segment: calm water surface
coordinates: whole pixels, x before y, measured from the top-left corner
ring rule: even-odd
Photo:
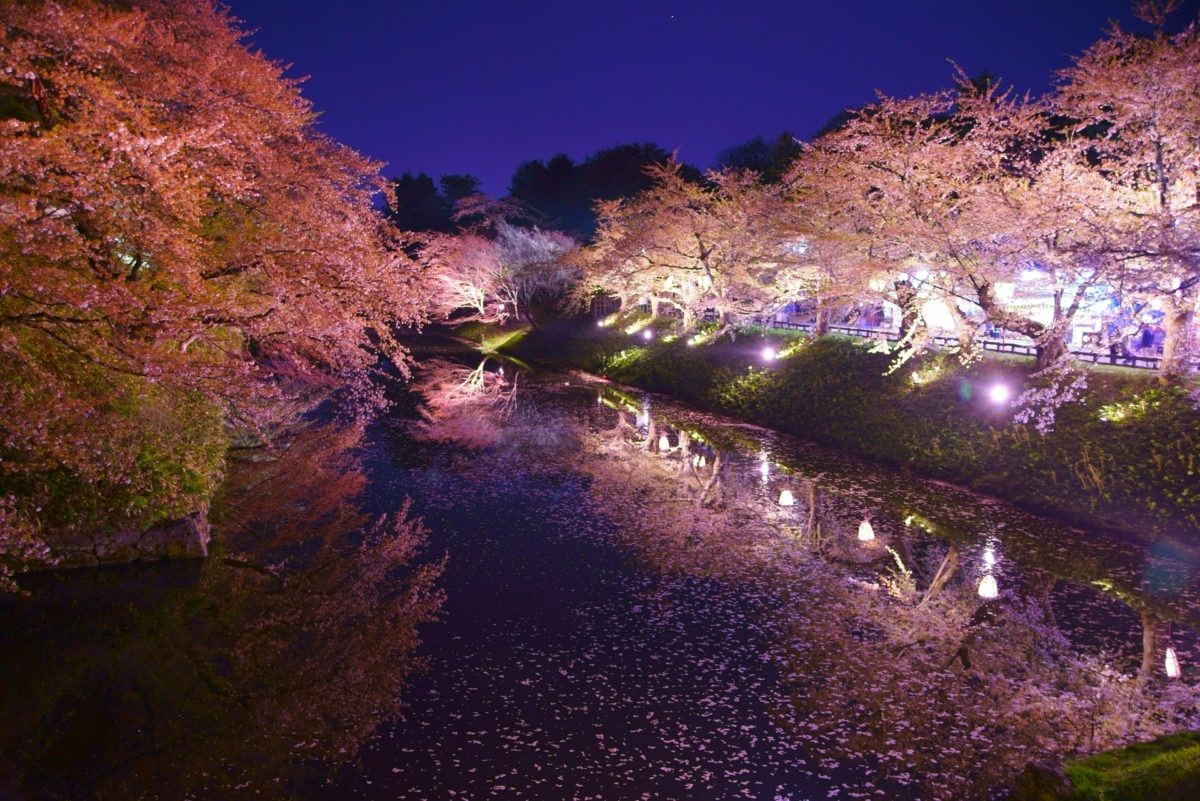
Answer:
[[[429,362],[412,392],[396,388],[396,408],[366,431],[330,424],[296,431],[281,455],[241,460],[223,500],[218,552],[207,561],[30,576],[25,597],[3,599],[0,796],[17,798],[756,799],[997,797],[1025,762],[1198,724],[1200,568],[1195,554],[1175,545],[1141,546],[1063,527],[952,487],[917,480],[788,439],[574,376],[526,373],[496,362]],[[1164,676],[1168,646],[1183,665],[1179,681]],[[997,582],[998,599],[978,596],[987,575]],[[865,518],[875,539],[858,539]]]

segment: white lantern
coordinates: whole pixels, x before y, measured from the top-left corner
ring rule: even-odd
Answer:
[[[1173,647],[1167,647],[1165,655],[1165,667],[1167,678],[1174,679],[1181,677],[1181,669],[1177,654]]]
[[[643,333],[643,338],[647,341],[651,341],[654,337],[654,333],[652,329],[645,329]]]
[[[875,536],[872,525],[866,518],[859,524],[857,537],[859,541],[866,542],[874,540]]]
[[[658,443],[658,447],[660,451],[668,451],[670,448],[670,442],[668,436],[664,434],[659,437]]]
[[[988,599],[995,599],[998,595],[998,586],[996,580],[993,575],[987,574],[982,579],[978,588],[978,594],[981,598]]]
[[[779,506],[790,507],[795,505],[795,499],[791,489],[784,489],[781,493],[779,499]]]
[[[763,361],[770,362],[774,361],[777,357],[777,351],[772,347],[768,346],[763,349],[762,356]]]
[[[700,468],[706,467],[706,459],[705,455],[701,454],[696,457],[696,466]]]

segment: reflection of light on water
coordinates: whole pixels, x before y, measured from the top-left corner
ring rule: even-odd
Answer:
[[[1165,667],[1167,678],[1175,679],[1181,677],[1181,670],[1179,660],[1174,647],[1167,647],[1165,657]]]
[[[990,545],[984,549],[983,556],[983,562],[988,567],[994,566],[996,562],[996,558],[994,550]]]
[[[770,473],[770,467],[769,456],[766,451],[760,451],[759,457],[760,459],[760,463],[759,468],[761,476],[761,480],[765,483],[769,479]]]

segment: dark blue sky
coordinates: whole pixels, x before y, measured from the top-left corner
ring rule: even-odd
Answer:
[[[1053,72],[1102,34],[1109,19],[1131,23],[1130,0],[1018,0],[983,3],[960,0],[853,0],[707,2],[703,0],[558,0],[439,0],[392,2],[293,0],[230,0],[233,13],[257,31],[252,41],[271,58],[294,65],[292,74],[310,76],[303,90],[321,113],[325,132],[387,165],[384,174],[469,172],[482,178],[486,192],[502,194],[518,162],[565,152],[578,159],[598,149],[628,141],[653,141],[699,166],[708,168],[719,150],[757,135],[771,136],[786,128],[805,139],[841,109],[870,101],[876,89],[901,96],[948,85],[953,58],[973,75],[986,67],[1023,90],[1043,91],[1051,86]],[[1189,0],[1186,12],[1193,15],[1200,0]]]

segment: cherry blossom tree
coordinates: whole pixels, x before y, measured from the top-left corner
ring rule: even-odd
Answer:
[[[0,121],[0,343],[7,374],[0,392],[0,486],[10,487],[22,517],[37,529],[48,481],[63,474],[98,497],[132,482],[134,503],[117,515],[140,525],[162,511],[164,497],[197,498],[192,467],[176,465],[194,442],[149,443],[138,409],[154,398],[164,437],[172,431],[171,409],[213,408],[220,422],[263,432],[298,400],[345,385],[365,400],[378,399],[368,375],[382,355],[403,368],[406,356],[392,334],[393,326],[422,317],[421,273],[409,265],[395,232],[372,206],[378,166],[316,132],[313,111],[278,65],[249,50],[234,20],[211,0],[150,0],[135,6],[100,2],[7,4],[0,8],[3,110]],[[154,476],[145,466],[165,462],[175,466]],[[81,526],[97,522],[79,510]]]
[[[1122,265],[1115,282],[1121,291],[1135,297],[1160,299],[1164,303],[1166,336],[1161,371],[1166,379],[1177,379],[1187,371],[1191,352],[1190,341],[1200,289],[1200,29],[1194,21],[1176,35],[1166,32],[1166,19],[1179,2],[1139,2],[1138,14],[1156,28],[1150,36],[1134,34],[1115,26],[1062,73],[1063,82],[1054,100],[1056,109],[1074,121],[1080,155],[1096,165],[1095,173],[1103,178],[1103,190],[1092,193],[1091,202],[1108,212],[1106,223],[1095,234],[1112,242]]]
[[[510,220],[512,208],[477,196],[460,205],[457,218],[473,221],[461,233],[426,236],[421,243],[421,259],[429,267],[436,296],[434,306],[439,316],[461,320],[473,319],[488,322],[502,322],[518,317],[535,326],[534,308],[541,305],[554,305],[567,296],[577,273],[573,256],[578,244],[567,234],[530,225],[519,225]]]
[[[639,298],[648,300],[655,315],[663,304],[678,311],[687,330],[707,308],[714,308],[727,326],[738,315],[762,314],[800,295],[810,280],[802,265],[803,242],[786,211],[786,199],[781,187],[762,184],[754,173],[743,171],[711,172],[704,184],[688,180],[675,162],[648,170],[655,183],[651,188],[632,198],[598,203],[599,226],[585,289],[613,294],[626,303]]]

